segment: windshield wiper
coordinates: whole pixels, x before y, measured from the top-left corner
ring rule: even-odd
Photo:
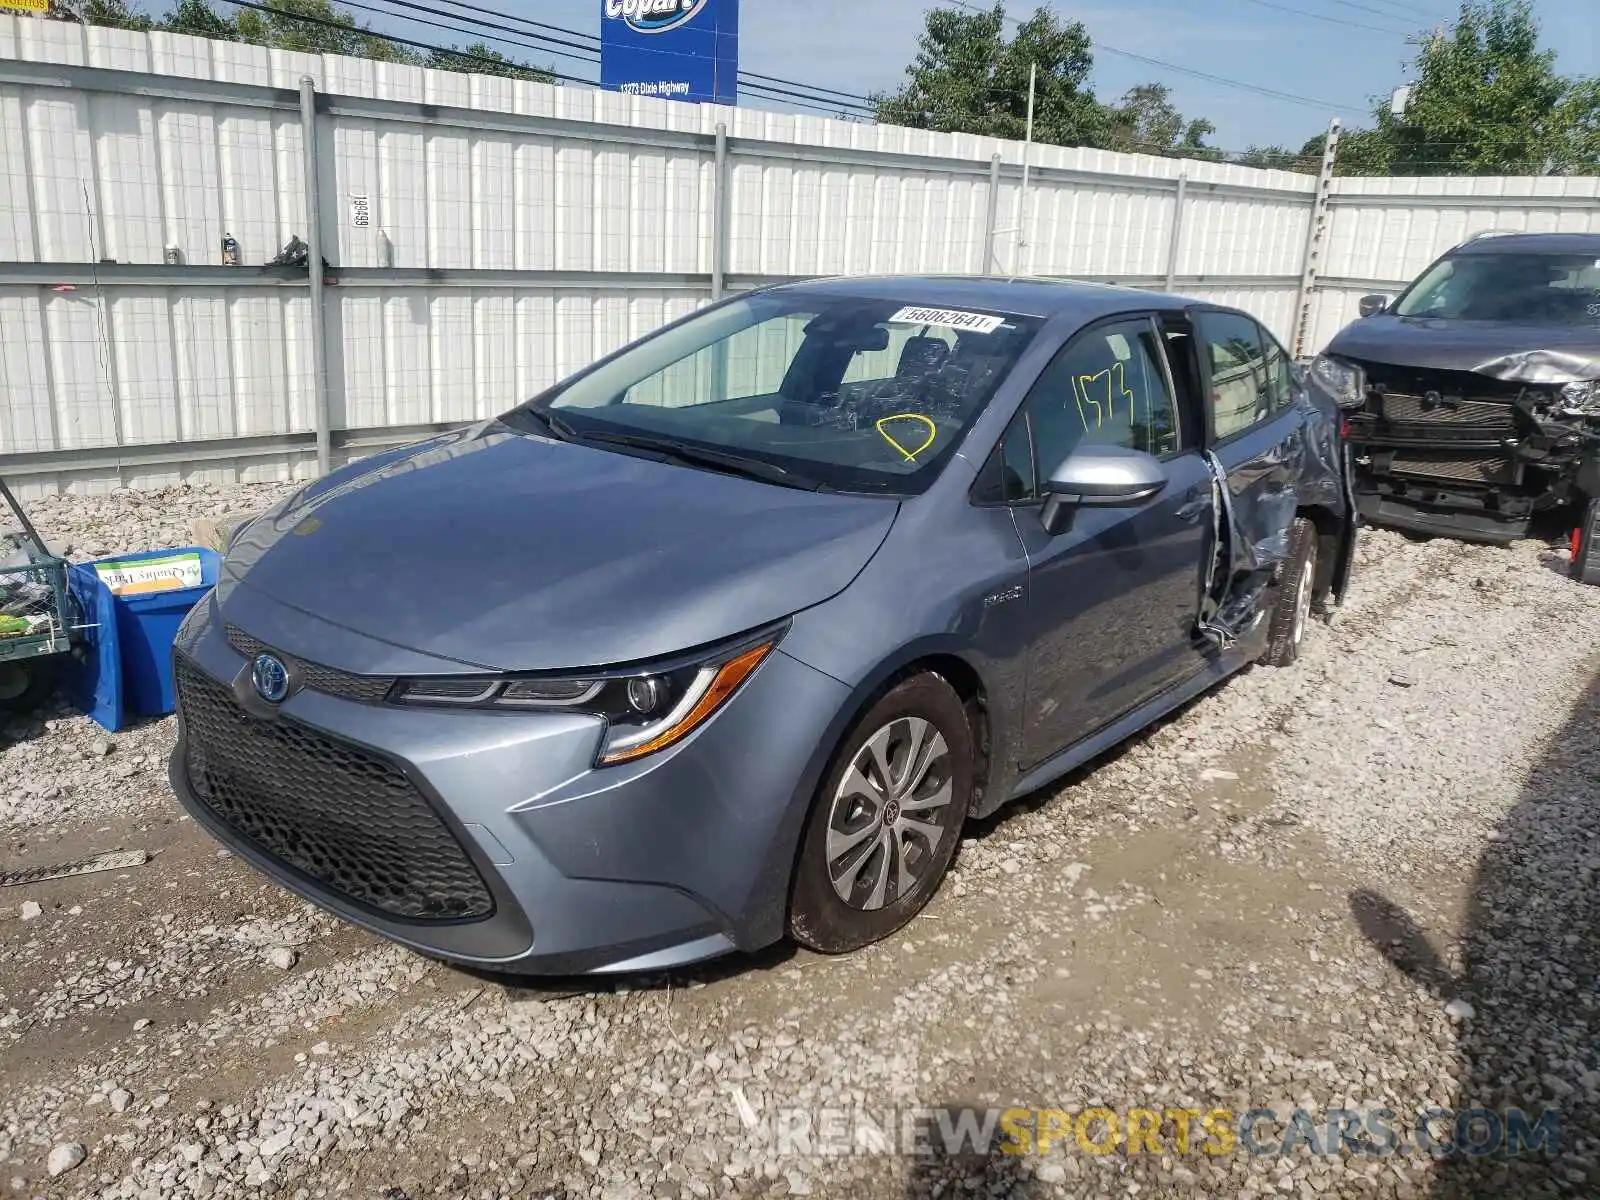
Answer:
[[[543,427],[545,431],[555,436],[559,441],[579,441],[583,438],[570,424],[567,420],[553,411],[542,410],[529,406],[517,410],[509,416],[520,419],[529,420]]]
[[[701,446],[662,436],[604,431],[584,431],[576,434],[577,440],[624,447],[657,453],[664,457],[687,465],[707,467],[728,473],[805,490],[819,491],[830,490],[821,481],[792,471],[763,459]]]

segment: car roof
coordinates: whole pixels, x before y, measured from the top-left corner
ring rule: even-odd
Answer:
[[[1535,253],[1592,255],[1600,259],[1600,233],[1484,233],[1449,252],[1453,255],[1482,255]]]
[[[1043,318],[1067,315],[1086,321],[1135,309],[1182,309],[1200,302],[1181,297],[1129,287],[1056,279],[1027,278],[1011,280],[988,277],[925,275],[893,275],[883,276],[821,278],[778,285],[774,291],[886,300],[911,305],[997,312]]]

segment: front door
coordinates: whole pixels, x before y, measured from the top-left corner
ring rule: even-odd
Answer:
[[[1030,767],[1104,726],[1197,670],[1194,631],[1203,557],[1209,545],[1211,501],[1209,473],[1197,449],[1197,437],[1179,419],[1160,338],[1151,319],[1123,318],[1085,330],[1063,349],[1034,386],[1019,416],[1033,440],[1036,496],[1040,483],[1080,445],[1115,444],[1145,451],[1162,459],[1169,480],[1164,490],[1139,508],[1079,508],[1068,531],[1052,536],[1044,528],[1036,508],[1016,507],[1013,513],[1029,559],[1030,654],[1024,758]]]

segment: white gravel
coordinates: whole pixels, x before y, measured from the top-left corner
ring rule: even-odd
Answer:
[[[1316,626],[1300,665],[1241,675],[1058,789],[970,830],[950,881],[928,912],[894,940],[841,959],[775,952],[655,979],[514,987],[447,969],[365,935],[277,891],[178,817],[159,772],[170,721],[108,739],[74,715],[54,714],[0,745],[0,844],[146,845],[157,855],[147,867],[30,888],[0,912],[0,1162],[17,1193],[133,1200],[202,1197],[701,1197],[1594,1195],[1600,1188],[1600,1046],[1597,932],[1600,592],[1565,580],[1557,554],[1533,543],[1497,550],[1367,532],[1352,600],[1331,627]],[[1354,1109],[1557,1105],[1564,1125],[1556,1161],[1336,1155],[899,1157],[872,1151],[808,1154],[771,1132],[780,1107],[879,1114],[904,1108],[1030,1105]],[[34,508],[52,538],[104,539],[107,551],[185,540],[173,514],[262,506],[264,488],[169,493],[126,516],[114,499],[62,497]],[[49,1183],[68,1145],[88,1158]],[[141,759],[126,781],[106,782],[107,766]]]

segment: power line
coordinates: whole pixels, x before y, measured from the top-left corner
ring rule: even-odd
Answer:
[[[1404,19],[1419,19],[1431,22],[1438,22],[1445,19],[1438,14],[1430,12],[1414,5],[1403,3],[1399,0],[1382,0],[1404,15]],[[1373,13],[1382,16],[1394,19],[1397,15],[1381,9],[1373,8],[1356,0],[1333,0],[1333,2],[1342,6]]]
[[[1408,36],[1410,31],[1385,28],[1350,20],[1307,11],[1278,4],[1268,0],[1248,0],[1248,2],[1270,9],[1332,24],[1394,36]]]
[[[479,62],[503,71],[508,65],[573,83],[593,85],[593,81],[562,73],[549,68],[531,66],[488,57],[455,47],[446,47],[423,41],[378,32],[346,23],[305,14],[293,13],[249,0],[224,0],[236,7],[259,12],[282,19],[289,19],[408,47],[451,55],[460,59]],[[365,8],[349,0],[341,0],[352,7]],[[471,32],[457,29],[456,32]]]
[[[1344,105],[1276,90],[1204,72],[1126,50],[1096,41],[1094,49],[1221,85],[1231,87],[1276,99],[1326,110],[1343,108],[1360,109],[1366,107],[1361,104]],[[986,15],[989,11],[962,0],[949,0],[957,6],[972,12]],[[1006,20],[1020,26],[1021,22],[1015,17],[1007,16]]]
[[[1342,104],[1284,92],[1215,75],[1112,47],[1104,43],[1097,43],[1096,48],[1117,55],[1218,84],[1251,92],[1268,97],[1326,110],[1346,108],[1357,110],[1364,108],[1363,104]]]

